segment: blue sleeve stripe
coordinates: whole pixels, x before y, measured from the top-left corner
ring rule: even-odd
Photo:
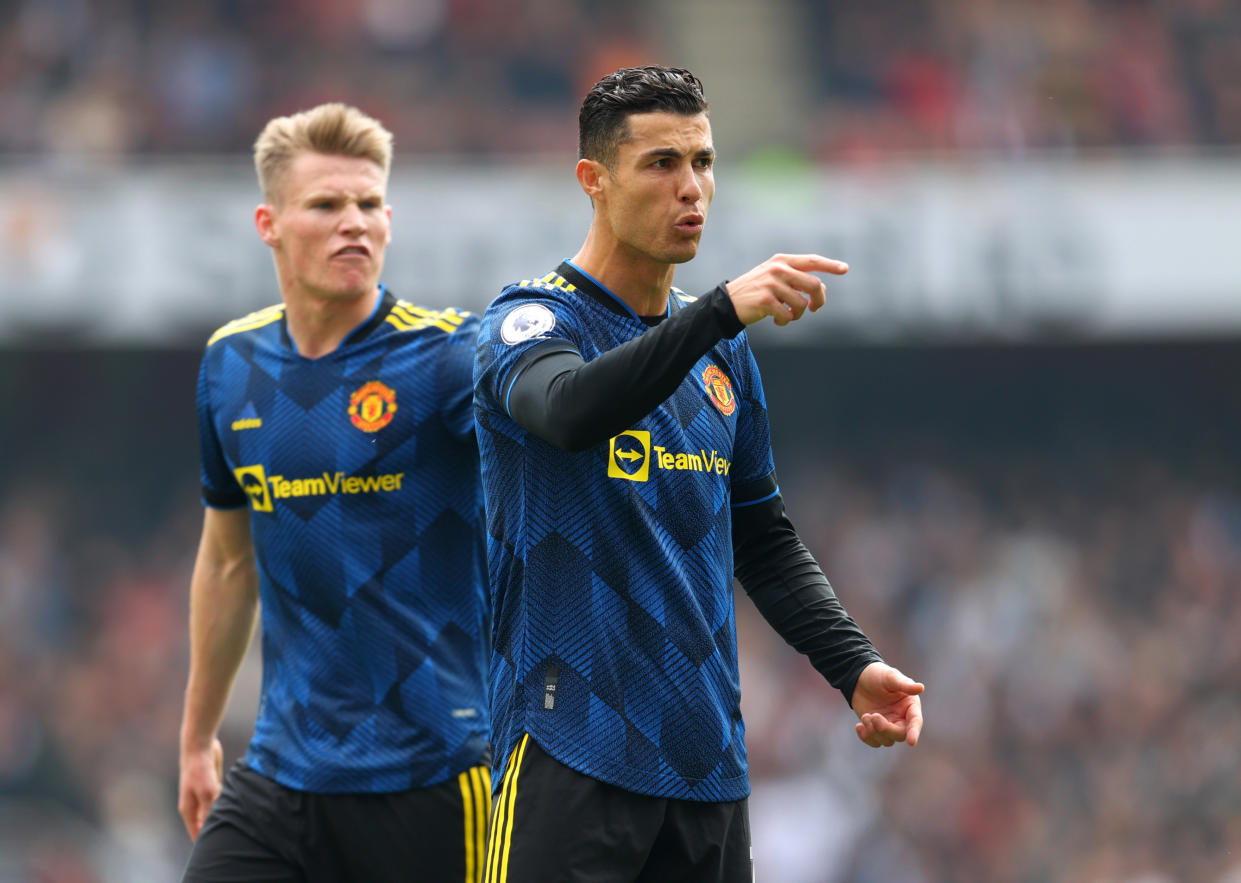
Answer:
[[[511,417],[510,403],[512,390],[523,372],[531,365],[540,360],[543,356],[558,352],[570,352],[580,355],[572,342],[562,338],[547,338],[540,341],[527,349],[518,357],[510,370],[512,374],[505,388],[504,397],[504,411]]]
[[[758,499],[737,503],[732,503],[730,508],[741,508],[758,504],[769,500],[779,495],[780,494],[778,485],[775,490],[767,495]]]
[[[511,411],[509,406],[512,390],[521,374],[534,362],[528,360],[526,363],[517,365],[512,377],[507,386],[504,404],[505,413],[511,417]]]

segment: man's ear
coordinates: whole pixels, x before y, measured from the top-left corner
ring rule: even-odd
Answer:
[[[279,242],[279,236],[276,230],[275,209],[269,204],[265,203],[260,205],[255,209],[254,220],[255,227],[262,241],[270,247],[275,247]]]
[[[578,161],[576,168],[576,176],[583,190],[593,202],[602,194],[604,185],[609,176],[608,168],[603,164],[595,160],[583,158]]]

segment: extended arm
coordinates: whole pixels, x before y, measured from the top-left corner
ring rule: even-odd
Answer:
[[[586,363],[568,340],[550,340],[530,350],[528,357],[516,367],[507,395],[509,415],[527,430],[563,450],[582,451],[613,436],[646,415],[672,394],[696,361],[721,339],[734,337],[747,326],[770,316],[781,326],[823,306],[826,286],[813,273],[845,274],[847,264],[817,255],[781,255],[776,255],[731,282],[724,283],[638,337]]]
[[[190,667],[181,732],[179,801],[178,807],[191,838],[196,838],[211,806],[221,790],[222,750],[217,733],[233,683],[252,637],[258,610],[258,578],[249,526],[249,508],[229,509],[205,509],[203,532],[192,576],[190,592]]]
[[[794,649],[807,656],[817,671],[851,703],[855,683],[867,664],[883,661],[867,637],[847,613],[819,565],[799,537],[786,514],[779,494],[765,501],[733,510],[733,534],[735,574],[761,614]]]
[[[733,539],[736,576],[760,612],[787,643],[805,655],[834,688],[839,689],[858,715],[857,734],[864,743],[877,747],[900,741],[917,742],[922,723],[919,695],[924,688],[888,665],[845,610],[823,572],[789,521],[779,494],[767,500],[733,510]]]
[[[743,329],[723,284],[644,333],[586,363],[568,340],[550,340],[529,351],[528,358],[516,366],[508,397],[509,413],[518,423],[533,434],[564,450],[581,451],[614,436],[653,410],[674,392],[694,363],[723,337],[734,337]]]

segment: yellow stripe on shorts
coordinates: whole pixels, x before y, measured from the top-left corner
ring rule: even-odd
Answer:
[[[464,831],[465,883],[481,883],[484,866],[487,837],[487,824],[491,801],[489,767],[477,766],[459,774],[458,779],[463,801]]]
[[[485,883],[507,883],[508,866],[513,824],[513,812],[517,792],[519,772],[529,738],[528,732],[521,739],[510,755],[506,768],[499,798],[493,806],[493,815],[488,837],[488,850]]]

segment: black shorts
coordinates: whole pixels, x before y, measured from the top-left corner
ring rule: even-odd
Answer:
[[[637,794],[583,775],[550,757],[526,734],[509,757],[493,810],[486,862],[486,883],[568,883],[573,880],[601,883],[753,883],[753,874],[747,800],[715,803],[654,797]]]
[[[437,786],[394,793],[358,794],[317,794],[287,788],[239,763],[229,769],[218,797],[193,847],[184,874],[182,883],[293,883],[364,881],[368,883],[423,881],[476,883],[481,880],[490,802],[490,775],[487,766],[476,766]]]

